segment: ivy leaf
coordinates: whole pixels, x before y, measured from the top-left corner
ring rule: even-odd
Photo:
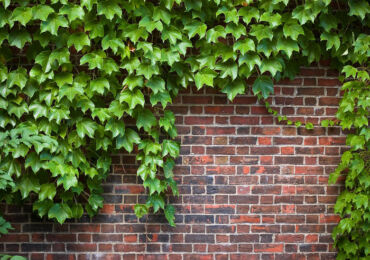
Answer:
[[[273,93],[273,82],[271,78],[267,76],[263,75],[261,76],[260,76],[254,81],[252,89],[255,95],[260,94],[261,94],[264,99],[267,99],[270,94]]]
[[[108,20],[112,20],[116,14],[120,19],[122,16],[122,10],[118,4],[113,1],[101,1],[103,2],[99,2],[97,6],[97,11],[98,15],[104,15]]]
[[[75,33],[69,36],[67,43],[67,46],[70,47],[73,45],[77,51],[81,51],[84,46],[90,46],[90,40],[88,36],[84,33],[80,32],[82,33]]]
[[[222,90],[221,88],[221,92],[227,94],[228,99],[231,101],[236,97],[236,95],[245,93],[245,82],[239,79],[228,83]]]
[[[68,72],[62,72],[57,74],[56,74],[54,78],[55,81],[60,88],[65,85],[68,84],[72,84],[73,80],[73,74]]]
[[[32,40],[31,36],[30,35],[27,31],[22,30],[20,31],[16,30],[12,30],[9,35],[9,43],[11,46],[15,46],[20,49],[22,49],[27,42],[31,42]]]
[[[273,33],[271,28],[267,26],[259,24],[257,25],[253,25],[252,24],[250,33],[251,35],[256,37],[258,42],[259,42],[263,39],[267,39],[265,38],[272,40],[273,36]]]
[[[278,60],[274,58],[269,58],[271,59],[264,60],[261,65],[260,69],[261,73],[262,74],[267,71],[269,71],[273,77],[274,76],[275,76],[278,71],[281,72],[282,70],[282,65],[279,60]]]
[[[40,190],[39,180],[34,176],[30,175],[23,175],[17,186],[17,188],[21,193],[23,199],[29,196],[30,192],[33,192],[38,193]]]
[[[139,76],[128,75],[124,80],[122,84],[125,86],[127,85],[128,87],[131,91],[136,87],[142,87],[144,84],[143,78]]]
[[[67,4],[69,5],[64,5],[59,11],[60,14],[67,15],[70,22],[71,22],[77,19],[83,20],[85,13],[82,7],[77,5]]]
[[[294,9],[292,13],[292,17],[296,19],[300,22],[301,25],[303,25],[308,22],[306,21],[310,21],[313,23],[316,17],[315,13],[313,11],[310,7],[306,7],[305,5],[300,5]]]
[[[18,7],[13,10],[10,20],[14,22],[19,22],[21,25],[26,26],[26,25],[32,18],[32,8],[30,7]]]
[[[214,87],[213,86],[213,79],[218,75],[214,71],[207,68],[197,72],[195,76],[195,84],[197,88],[198,89],[202,88],[204,84],[205,85]]]
[[[8,79],[6,83],[7,88],[12,88],[13,86],[17,86],[21,89],[22,89],[26,86],[27,80],[27,73],[26,69],[22,68],[18,68],[17,70],[11,71],[8,75]]]
[[[56,188],[54,184],[52,183],[49,183],[41,185],[39,195],[39,200],[42,201],[46,199],[47,198],[51,200],[55,197],[56,193]]]
[[[254,17],[255,21],[258,21],[260,17],[260,15],[259,11],[257,8],[250,6],[246,6],[248,7],[243,7],[239,10],[238,15],[242,17],[243,21],[248,25],[252,20]]]
[[[76,127],[77,133],[80,138],[84,138],[85,135],[87,135],[91,138],[95,137],[94,136],[94,133],[97,128],[97,124],[93,121],[89,119],[84,119],[78,122],[77,121]]]
[[[144,107],[145,101],[143,93],[138,89],[133,90],[135,91],[126,90],[121,93],[119,99],[120,102],[126,102],[129,106],[130,109],[134,109],[137,105],[142,105],[140,106]]]
[[[53,35],[57,35],[59,27],[63,27],[67,28],[68,26],[68,22],[64,16],[52,14],[53,15],[50,15],[46,21],[42,21],[41,24],[40,29],[41,33],[45,32],[49,32]]]
[[[303,35],[304,33],[303,28],[294,20],[292,20],[284,24],[283,29],[283,33],[286,38],[289,37],[293,39],[295,41],[297,40],[299,35]]]
[[[139,218],[140,218],[145,215],[148,214],[149,210],[147,206],[144,204],[136,204],[134,207],[134,211],[136,216]]]
[[[105,78],[100,78],[90,81],[90,89],[95,92],[99,94],[103,95],[105,91],[105,89],[109,90],[110,89],[110,85],[108,80]]]
[[[47,5],[39,4],[41,5],[37,5],[33,6],[32,10],[33,14],[33,19],[44,21],[46,21],[49,15],[55,12],[53,8],[51,6]]]
[[[54,218],[61,224],[63,224],[67,218],[71,217],[72,213],[71,209],[70,208],[67,204],[63,203],[56,203],[50,208],[48,212],[48,216],[50,219]]]
[[[33,211],[38,211],[38,215],[41,217],[45,216],[48,212],[50,208],[54,205],[52,201],[47,199],[42,201],[37,201],[33,203]]]
[[[34,152],[32,152],[28,154],[26,159],[25,162],[25,168],[31,167],[33,172],[36,173],[37,173],[42,166],[43,165],[39,158],[39,156]]]
[[[120,149],[120,148],[124,147],[127,152],[131,153],[133,149],[133,144],[136,144],[140,143],[140,139],[141,140],[138,134],[133,130],[129,128],[126,130],[124,135],[119,135],[116,140],[116,149]]]
[[[195,20],[192,21],[192,22],[184,26],[184,29],[189,32],[188,33],[189,39],[195,37],[193,36],[198,35],[201,40],[205,35],[207,29],[207,25],[199,21]]]
[[[175,163],[173,159],[172,158],[168,158],[164,164],[164,165],[163,169],[165,178],[172,178],[173,176],[173,169],[175,165]]]
[[[106,55],[105,54],[105,53],[101,51],[99,51],[95,52],[89,53],[83,56],[80,60],[80,65],[87,63],[89,64],[89,69],[91,70],[96,68],[101,69],[103,68],[104,59]]]
[[[151,128],[157,125],[157,121],[155,117],[152,112],[148,109],[141,109],[138,114],[136,124],[139,130],[142,128],[147,132],[149,132]]]
[[[144,187],[149,189],[149,194],[151,195],[155,193],[156,191],[159,195],[162,192],[163,188],[159,179],[155,178],[154,179],[150,178],[147,178],[143,183],[143,185]],[[148,197],[151,198],[152,196]]]
[[[150,79],[153,75],[155,75],[159,74],[159,69],[157,65],[148,64],[142,63],[141,63],[137,69],[136,67],[137,73],[137,75],[143,75],[146,79]]]
[[[281,15],[277,13],[271,14],[273,13],[267,12],[265,12],[261,15],[260,20],[261,21],[267,22],[273,27],[275,27],[281,25]]]
[[[288,56],[289,58],[293,55],[292,54],[294,51],[299,52],[299,47],[296,41],[293,40],[288,38],[288,39],[283,38],[279,38],[277,44],[277,49],[280,50],[284,51]]]
[[[107,108],[94,108],[91,116],[93,118],[98,117],[100,121],[101,122],[103,123],[112,116],[110,114],[109,112],[109,109]]]
[[[365,18],[366,14],[369,14],[370,12],[370,6],[368,1],[362,0],[349,0],[348,2],[350,9],[349,15],[352,16],[359,16],[363,21]]]
[[[76,177],[73,173],[68,173],[58,178],[57,183],[58,186],[62,184],[64,189],[64,190],[68,190],[72,187],[76,187],[78,183],[78,181]]]
[[[170,226],[174,227],[175,225],[174,221],[175,219],[175,215],[174,217],[175,212],[175,208],[171,205],[167,205],[164,211],[165,215],[166,218],[169,223]]]
[[[162,155],[165,156],[169,154],[171,157],[175,158],[179,156],[180,151],[180,147],[178,143],[174,141],[170,140],[164,140],[163,142],[163,146]]]
[[[170,95],[167,90],[163,92],[159,92],[155,94],[151,94],[150,99],[151,104],[154,106],[159,102],[160,102],[163,108],[167,108],[166,107],[168,103],[172,103],[172,100]]]
[[[162,78],[158,77],[154,77],[150,79],[146,84],[153,92],[155,94],[159,92],[163,92],[165,89],[165,82]]]
[[[337,34],[331,33],[323,32],[320,37],[321,40],[323,41],[327,41],[326,46],[327,51],[333,47],[335,47],[336,50],[338,50],[340,46],[340,40]]]
[[[242,40],[238,40],[233,46],[234,53],[237,50],[239,50],[242,55],[243,55],[249,51],[255,51],[255,44],[253,40],[249,38],[246,38]]]
[[[101,195],[95,194],[93,194],[89,196],[88,202],[90,206],[91,206],[94,211],[97,211],[98,209],[103,207],[103,197]]]
[[[117,137],[119,135],[123,136],[125,133],[125,125],[123,121],[121,120],[117,120],[113,118],[110,118],[105,126],[105,130],[109,131],[111,132],[113,137]]]

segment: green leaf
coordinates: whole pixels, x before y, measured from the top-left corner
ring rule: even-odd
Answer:
[[[51,200],[55,197],[56,193],[56,188],[54,184],[52,183],[49,183],[41,185],[39,195],[39,200],[42,201],[46,199],[47,198]]]
[[[212,86],[213,88],[213,79],[218,75],[214,71],[207,68],[197,72],[195,75],[195,84],[198,90],[199,89],[203,87],[203,85]]]
[[[74,173],[68,173],[58,178],[57,183],[58,186],[62,184],[64,189],[64,190],[68,190],[72,187],[76,187],[78,183],[78,181],[75,175],[72,174]]]
[[[108,80],[105,78],[97,78],[97,79],[90,81],[90,89],[95,92],[101,95],[103,95],[105,91],[105,89],[109,90],[110,89],[110,85]]]
[[[268,39],[272,40],[273,36],[273,33],[271,28],[267,26],[259,24],[257,25],[253,25],[252,24],[250,33],[251,35],[256,37],[258,42],[259,42],[263,39]]]
[[[119,99],[120,102],[126,102],[129,106],[130,109],[134,109],[137,105],[142,105],[140,106],[144,107],[145,101],[143,93],[138,89],[133,90],[135,91],[126,90],[122,92],[121,93]]]
[[[22,68],[18,68],[17,70],[14,70],[9,73],[8,76],[7,85],[6,83],[7,88],[12,88],[13,86],[17,86],[21,89],[22,89],[26,86],[27,80],[27,73],[26,69]]]
[[[86,119],[80,120],[82,121],[77,122],[76,127],[77,133],[80,138],[84,138],[85,135],[90,136],[88,137],[92,138],[94,137],[94,133],[97,128],[97,124],[93,121],[85,118]]]
[[[12,30],[9,35],[9,44],[18,48],[21,49],[23,48],[25,44],[32,41],[31,35],[26,31],[24,30],[19,31],[17,30]]]
[[[175,212],[175,208],[171,205],[167,205],[164,211],[165,215],[166,218],[170,225],[170,226],[174,227],[175,225],[174,221],[175,219],[175,215],[174,217]]]
[[[139,218],[140,218],[145,215],[148,214],[149,210],[147,206],[144,204],[136,204],[134,207],[134,211],[136,216]]]
[[[261,94],[264,99],[267,99],[270,94],[273,93],[274,89],[273,88],[273,82],[271,78],[267,76],[263,75],[264,76],[260,76],[254,81],[252,89],[255,95],[260,94]]]
[[[297,40],[299,35],[303,35],[304,33],[303,28],[294,20],[292,20],[284,24],[283,29],[283,33],[286,38],[289,37],[296,41]]]
[[[77,5],[69,4],[68,5],[64,5],[59,11],[60,14],[67,15],[70,22],[71,22],[77,19],[83,20],[85,13],[82,7]]]
[[[262,74],[267,71],[269,71],[273,77],[274,76],[275,76],[277,72],[281,72],[282,70],[282,65],[280,61],[274,58],[269,58],[271,59],[263,60],[263,61],[260,68],[261,74]]]
[[[308,130],[310,130],[314,129],[314,125],[312,123],[308,122],[305,124],[305,128]]]
[[[150,178],[147,178],[143,183],[143,185],[144,187],[149,189],[149,195],[155,194],[153,193],[157,192],[159,195],[163,190],[163,188],[159,179],[155,178],[154,179]],[[151,197],[153,196],[149,196]]]
[[[56,74],[54,78],[55,81],[60,88],[66,84],[72,84],[73,80],[73,74],[68,72],[63,72]]]
[[[51,6],[47,5],[40,4],[38,5],[33,6],[32,10],[33,14],[33,19],[37,20],[46,21],[49,15],[55,12],[53,8]]]
[[[192,22],[184,26],[184,28],[188,33],[189,40],[191,38],[192,38],[196,35],[198,35],[201,40],[205,35],[207,29],[207,25],[197,20],[193,20]]]
[[[130,153],[131,153],[133,149],[133,144],[139,144],[141,140],[138,134],[133,130],[129,128],[127,128],[124,135],[119,135],[116,140],[116,149],[119,149],[123,147],[126,148],[124,149]]]
[[[95,194],[91,194],[89,197],[88,202],[91,207],[94,211],[97,211],[98,209],[103,207],[103,197],[101,195]]]
[[[233,46],[234,53],[237,50],[239,50],[242,55],[243,55],[249,51],[255,51],[255,44],[253,40],[249,38],[246,38],[242,40],[238,40]]]
[[[26,25],[32,18],[32,8],[30,7],[18,7],[14,9],[10,18],[13,22],[19,22],[21,25],[26,26]]]
[[[158,77],[154,77],[150,79],[146,84],[153,92],[155,94],[157,94],[159,92],[163,92],[165,89],[165,82],[162,78]]]
[[[370,13],[370,6],[368,1],[364,0],[349,0],[348,2],[350,9],[349,15],[352,16],[358,16],[363,20],[364,20],[366,15]]]
[[[57,35],[59,27],[68,27],[68,22],[64,16],[52,14],[52,15],[49,16],[46,21],[42,21],[40,27],[41,33],[45,32],[49,32],[53,35]]]
[[[261,21],[267,22],[272,26],[270,27],[275,27],[281,25],[281,15],[277,13],[271,14],[273,13],[267,12],[265,12],[261,15],[260,20]]]
[[[255,19],[255,21],[258,21],[260,17],[260,13],[258,9],[256,7],[248,6],[247,7],[243,7],[239,10],[238,15],[242,17],[243,21],[248,25],[252,20],[253,19]]]
[[[117,120],[113,118],[110,118],[107,123],[105,127],[105,130],[111,132],[113,137],[117,137],[119,135],[123,136],[125,133],[125,125],[123,121],[124,120]]]
[[[63,224],[68,217],[69,219],[72,215],[72,212],[70,208],[67,204],[63,203],[56,203],[49,209],[48,213],[48,217],[52,219],[53,218],[54,218],[61,224]]]
[[[230,82],[220,91],[223,93],[227,94],[228,99],[231,101],[239,94],[244,94],[245,92],[245,84],[243,80],[237,80]]]
[[[321,41],[327,41],[326,46],[327,51],[333,47],[335,47],[336,50],[338,50],[340,46],[340,40],[338,35],[334,33],[331,33],[323,32],[320,37]]]
[[[142,87],[144,84],[143,78],[139,76],[128,75],[124,80],[122,84],[125,86],[127,85],[128,87],[131,91],[136,87]]]
[[[164,156],[169,155],[174,158],[177,158],[179,155],[180,151],[180,147],[178,143],[174,141],[170,140],[164,140],[163,142],[163,146],[162,155]]]
[[[96,52],[89,53],[83,56],[80,60],[80,65],[87,63],[89,64],[89,69],[91,70],[96,68],[101,69],[103,68],[104,58],[106,57],[105,53],[100,51],[96,51]]]
[[[171,158],[167,158],[164,164],[164,165],[163,169],[165,178],[172,178],[173,176],[173,169],[175,165],[175,163],[173,159]]]
[[[172,100],[170,95],[167,90],[163,92],[159,92],[156,94],[151,94],[150,99],[151,104],[154,106],[159,102],[161,103],[163,108],[167,108],[166,107],[168,103],[172,103]]]
[[[97,7],[97,11],[98,15],[104,15],[108,20],[112,20],[114,17],[116,15],[121,18],[122,16],[122,10],[120,6],[114,1],[102,1],[98,3]]]
[[[23,175],[21,179],[17,185],[17,190],[19,190],[23,199],[29,196],[29,195],[32,191],[36,193],[38,193],[40,190],[39,180],[34,176],[30,175]]]
[[[69,36],[67,43],[68,48],[69,47],[74,46],[77,51],[81,51],[84,46],[90,46],[90,40],[88,36],[84,33],[80,32],[82,33],[75,33]]]
[[[33,172],[36,173],[37,173],[42,166],[42,162],[40,161],[39,156],[34,152],[32,152],[28,154],[25,162],[25,168],[31,167]]]
[[[147,132],[149,132],[151,128],[157,125],[157,121],[155,117],[152,112],[148,109],[142,109],[138,112],[137,117],[137,119],[136,124],[139,130],[142,128]]]

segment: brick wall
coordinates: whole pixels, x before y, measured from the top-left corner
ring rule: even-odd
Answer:
[[[333,207],[340,190],[338,185],[327,186],[328,175],[336,166],[345,147],[345,138],[339,128],[325,129],[317,126],[310,131],[277,123],[275,118],[268,114],[252,95],[238,96],[233,103],[228,102],[225,96],[211,89],[199,91],[192,90],[180,95],[171,107],[177,116],[177,125],[182,145],[181,156],[178,160],[175,173],[181,195],[177,198],[170,198],[177,211],[175,228],[169,227],[162,216],[148,216],[138,221],[133,212],[133,205],[139,201],[144,201],[142,186],[137,184],[134,155],[114,155],[112,173],[104,186],[106,204],[100,214],[91,220],[86,218],[61,225],[44,222],[29,213],[31,208],[6,207],[7,217],[15,227],[15,231],[1,238],[0,251],[15,254],[26,254],[31,259],[222,259],[335,259],[335,252],[332,247],[331,232],[339,218],[333,214]],[[277,110],[293,119],[307,120],[315,124],[334,115],[340,94],[335,72],[322,66],[302,69],[301,76],[293,81],[284,81],[275,86],[275,94],[271,102]]]

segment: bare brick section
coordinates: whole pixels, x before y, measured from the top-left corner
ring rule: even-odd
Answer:
[[[315,123],[313,131],[281,124],[250,94],[236,97],[234,102],[228,102],[225,95],[209,88],[200,91],[188,90],[180,94],[171,107],[177,117],[178,139],[182,144],[181,155],[175,168],[175,178],[179,185],[180,196],[168,198],[176,209],[176,227],[168,226],[163,215],[146,216],[138,221],[132,208],[136,203],[145,201],[144,189],[136,176],[135,155],[119,154],[113,156],[112,172],[104,185],[106,203],[100,214],[92,219],[84,216],[79,222],[73,220],[62,225],[42,221],[30,213],[31,207],[18,208],[13,206],[5,207],[6,216],[12,223],[15,229],[10,234],[0,238],[0,253],[21,254],[32,260],[84,260],[107,259],[117,260],[144,259],[205,260],[210,259],[287,260],[335,259],[335,251],[332,246],[331,231],[340,218],[333,214],[333,206],[341,188],[339,184],[328,186],[327,182],[329,174],[336,166],[345,147],[345,136],[338,127],[327,129],[319,127],[321,120],[333,118],[340,96],[337,74],[325,67],[303,69],[300,76],[293,81],[284,80],[275,85],[275,96],[270,99],[273,108],[293,118]]]

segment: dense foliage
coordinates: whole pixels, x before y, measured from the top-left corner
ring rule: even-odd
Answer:
[[[333,181],[345,168],[349,168],[345,191],[338,200],[336,211],[344,217],[334,233],[341,260],[369,256],[369,207],[369,156],[368,152],[370,135],[368,127],[369,107],[368,65],[370,37],[367,33],[369,29],[369,3],[365,0],[312,0],[300,1],[278,0],[201,0],[165,0],[149,1],[111,0],[107,1],[89,0],[72,1],[62,0],[0,0],[0,199],[9,203],[32,199],[34,212],[62,223],[68,218],[79,217],[85,212],[93,216],[103,204],[101,183],[108,174],[111,162],[110,155],[123,148],[129,152],[137,150],[137,160],[141,163],[137,173],[148,192],[147,203],[135,205],[135,213],[140,217],[151,211],[163,210],[169,224],[174,225],[174,208],[166,202],[166,193],[178,194],[173,175],[174,160],[179,154],[179,144],[173,140],[177,135],[173,113],[165,109],[181,88],[211,86],[219,89],[231,99],[247,90],[246,78],[257,75],[251,90],[261,99],[266,99],[273,91],[273,82],[286,77],[293,78],[299,67],[329,57],[334,67],[341,69],[345,64],[362,68],[345,67],[346,76],[354,80],[343,85],[344,95],[338,115],[339,121],[323,121],[323,126],[338,123],[344,128],[354,128],[356,132],[348,136],[348,144],[353,148],[345,153]]]

